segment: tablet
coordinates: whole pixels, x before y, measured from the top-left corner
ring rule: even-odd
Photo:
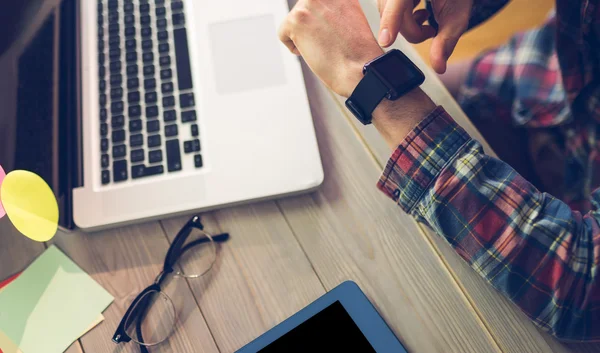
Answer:
[[[237,353],[329,352],[386,353],[406,353],[405,349],[397,338],[356,283],[348,281],[341,284],[300,311],[237,351]]]

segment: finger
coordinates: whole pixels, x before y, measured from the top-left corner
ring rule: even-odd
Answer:
[[[418,10],[413,13],[413,17],[415,21],[418,25],[423,25],[427,20],[429,17],[429,11],[425,9],[421,9],[419,10]]]
[[[409,12],[403,14],[403,17],[399,31],[405,38],[408,42],[413,43],[419,43],[434,36],[435,36],[435,30],[430,26],[424,26],[417,22],[413,16],[412,10]]]
[[[291,38],[291,27],[288,21],[287,20],[283,22],[278,31],[278,36],[281,42],[287,47],[289,51],[296,55],[299,55],[299,52],[295,44]]]
[[[378,38],[379,44],[384,47],[387,47],[392,44],[395,40],[399,31],[401,16],[402,12],[412,13],[412,0],[387,0],[381,12],[381,19],[380,30]]]
[[[440,22],[440,26],[438,34],[434,38],[431,46],[430,59],[432,66],[437,73],[441,74],[445,73],[448,59],[453,52],[459,39],[464,32],[468,19],[463,19],[455,18],[451,21],[445,22]]]

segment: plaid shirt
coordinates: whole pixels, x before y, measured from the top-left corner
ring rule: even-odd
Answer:
[[[511,110],[512,123],[529,128],[559,127],[567,162],[567,182],[575,183],[580,189],[569,196],[569,201],[588,200],[591,211],[583,214],[559,199],[539,191],[507,164],[484,153],[480,143],[474,140],[439,106],[411,132],[392,155],[378,184],[381,190],[396,201],[402,209],[437,232],[482,276],[517,305],[539,326],[560,339],[575,341],[600,340],[600,209],[600,190],[589,192],[584,188],[593,183],[596,168],[600,166],[596,130],[600,131],[600,79],[598,70],[600,41],[600,0],[558,0],[556,13],[543,28],[529,35],[521,35],[506,47],[508,52],[515,53],[526,44],[528,55],[514,56],[514,61],[493,61],[496,57],[487,53],[483,58],[487,72],[476,72],[471,78],[472,100],[477,101],[477,92],[488,99],[504,99]],[[504,2],[476,0],[471,24],[477,24],[502,6]],[[493,96],[505,89],[509,96]]]

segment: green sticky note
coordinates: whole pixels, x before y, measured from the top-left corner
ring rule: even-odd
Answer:
[[[25,353],[62,353],[96,320],[112,301],[113,297],[55,246],[51,246],[26,269],[23,273],[0,293],[0,329]]]

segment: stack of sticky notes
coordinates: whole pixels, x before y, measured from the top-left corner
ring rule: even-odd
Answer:
[[[55,246],[51,246],[24,271],[0,283],[0,353],[62,353],[75,341],[101,322],[104,318],[101,313],[113,302],[113,297]]]

